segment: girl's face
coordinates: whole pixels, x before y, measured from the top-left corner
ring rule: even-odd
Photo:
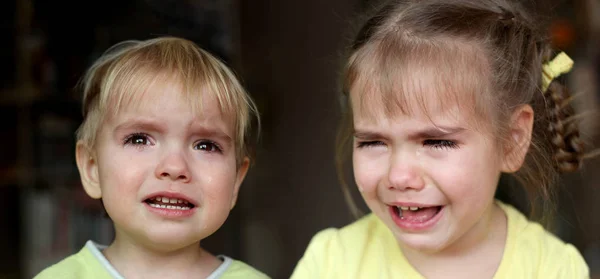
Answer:
[[[426,103],[427,113],[414,108],[410,114],[397,113],[391,118],[382,113],[368,114],[354,101],[356,96],[352,95],[352,106],[354,114],[354,140],[353,163],[355,179],[361,193],[369,208],[388,226],[400,244],[419,251],[437,252],[450,248],[453,244],[470,242],[485,234],[492,214],[494,194],[502,168],[502,151],[490,133],[472,128],[473,114],[458,106],[442,106],[437,102]],[[369,107],[369,112],[383,112],[384,108]]]

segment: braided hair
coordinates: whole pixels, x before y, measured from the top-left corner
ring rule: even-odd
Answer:
[[[343,104],[343,116],[337,139],[337,169],[346,198],[354,214],[358,212],[344,180],[344,159],[349,155],[353,126],[349,91],[365,84],[378,83],[381,102],[387,111],[404,110],[403,103],[390,101],[397,92],[386,92],[390,79],[376,77],[385,77],[392,61],[424,60],[443,55],[438,53],[454,49],[469,46],[483,53],[483,72],[489,71],[485,80],[489,84],[478,86],[475,109],[485,119],[489,119],[497,137],[505,143],[511,142],[508,124],[512,112],[521,105],[530,105],[534,112],[534,124],[531,143],[523,165],[514,175],[528,194],[532,212],[536,211],[536,205],[540,200],[545,208],[552,204],[558,174],[579,170],[583,156],[584,146],[579,134],[577,118],[570,104],[571,97],[568,90],[557,80],[553,80],[546,89],[542,89],[542,65],[550,60],[554,53],[540,20],[535,18],[519,2],[511,0],[394,0],[383,3],[365,20],[348,48],[348,54],[342,78]],[[454,77],[462,73],[453,69],[442,73]],[[480,78],[472,83],[482,82]],[[392,67],[403,67],[397,64]]]

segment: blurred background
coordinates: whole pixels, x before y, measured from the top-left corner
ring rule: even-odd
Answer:
[[[214,254],[224,254],[245,261],[275,278],[288,278],[314,232],[329,227],[340,227],[353,220],[343,200],[334,166],[334,141],[339,112],[338,79],[343,51],[356,15],[372,5],[375,1],[362,0],[296,1],[274,0],[133,0],[75,1],[7,0],[0,4],[0,173],[0,278],[31,278],[44,268],[79,250],[89,238],[108,245],[113,237],[111,221],[103,216],[101,204],[88,198],[81,188],[74,158],[74,133],[81,121],[80,96],[73,88],[87,66],[112,44],[127,39],[147,39],[162,35],[180,36],[194,41],[227,62],[238,74],[258,104],[262,115],[263,132],[256,162],[243,185],[239,202],[222,229],[202,243]],[[538,9],[552,16],[550,28],[554,44],[569,53],[577,63],[574,71],[567,76],[568,85],[579,94],[573,104],[584,111],[596,110],[600,96],[600,0],[548,1],[538,0]],[[559,212],[553,231],[564,240],[572,243],[581,251],[595,276],[600,275],[600,159],[587,160],[582,173],[565,177],[560,195]],[[599,146],[598,114],[588,114],[582,122],[582,134],[595,147]]]

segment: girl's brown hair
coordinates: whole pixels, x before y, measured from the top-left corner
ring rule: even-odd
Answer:
[[[369,111],[369,104],[377,104],[384,109],[374,113],[411,113],[410,105],[417,101],[426,112],[424,96],[418,91],[423,85],[411,84],[410,77],[417,71],[433,76],[433,86],[439,103],[453,97],[461,109],[471,109],[480,119],[484,119],[503,147],[510,142],[507,136],[510,117],[515,108],[528,103],[534,109],[535,119],[531,145],[524,164],[514,175],[527,192],[532,211],[541,204],[546,210],[551,204],[558,173],[575,171],[579,168],[583,157],[583,145],[580,139],[577,122],[570,104],[571,97],[565,86],[556,81],[551,83],[546,91],[542,90],[542,65],[550,60],[554,54],[544,31],[533,17],[519,3],[507,0],[406,0],[384,3],[364,24],[349,47],[349,56],[343,74],[343,116],[337,139],[337,168],[347,202],[355,216],[359,214],[344,178],[344,163],[351,149],[353,125],[352,101],[361,108]],[[350,91],[359,93],[351,95],[357,99],[351,100]]]

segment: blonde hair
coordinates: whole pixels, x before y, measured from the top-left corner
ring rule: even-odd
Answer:
[[[461,109],[467,109],[487,122],[488,131],[493,133],[502,147],[510,141],[508,127],[510,116],[515,108],[527,103],[534,108],[535,120],[531,146],[523,166],[515,175],[527,192],[533,213],[538,203],[545,209],[552,208],[552,199],[558,173],[578,170],[583,158],[583,144],[579,137],[578,124],[569,102],[571,98],[566,88],[557,81],[553,81],[547,91],[541,90],[542,67],[552,56],[552,49],[537,20],[515,1],[503,0],[407,0],[402,1],[389,1],[377,9],[361,28],[350,47],[343,77],[343,96],[345,110],[337,139],[337,168],[347,202],[355,215],[359,214],[344,179],[344,163],[349,154],[353,127],[353,113],[350,101],[357,102],[359,109],[367,109],[371,113],[411,113],[410,104],[417,102],[423,109],[427,110],[423,87],[432,88],[437,102],[455,101]],[[412,83],[411,76],[420,71],[432,79],[431,84]],[[367,104],[382,107],[382,112],[367,108]],[[350,91],[359,93],[351,95]]]
[[[252,150],[254,139],[251,128],[254,119],[257,126],[256,135],[259,131],[259,115],[255,104],[230,69],[222,62],[190,41],[184,39],[171,37],[161,37],[144,41],[127,41],[116,44],[105,52],[88,70],[80,84],[83,91],[83,121],[77,132],[77,139],[82,141],[90,147],[94,147],[99,128],[109,113],[116,113],[126,104],[134,102],[156,79],[174,79],[182,85],[184,99],[196,110],[201,109],[203,94],[210,94],[216,99],[222,114],[233,118],[236,159],[239,165],[244,157],[253,157]]]

